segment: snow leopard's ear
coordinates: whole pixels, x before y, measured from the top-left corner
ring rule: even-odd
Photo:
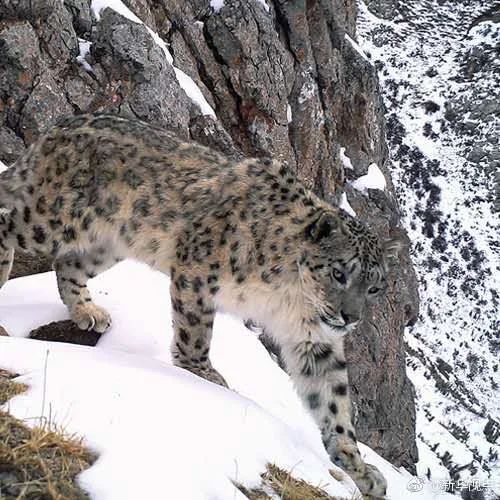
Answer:
[[[315,242],[319,242],[323,238],[331,236],[335,232],[339,231],[340,227],[340,221],[338,217],[332,212],[322,212],[316,220],[306,228],[307,236]]]

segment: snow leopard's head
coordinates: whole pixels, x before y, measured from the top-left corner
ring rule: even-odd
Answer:
[[[391,239],[381,242],[378,237],[365,226],[342,210],[323,210],[315,221],[306,229],[308,238],[312,245],[305,265],[319,292],[314,299],[314,306],[323,328],[337,335],[342,335],[354,329],[362,318],[367,303],[382,295],[387,287],[387,277],[390,266],[396,259],[403,245],[400,239]]]

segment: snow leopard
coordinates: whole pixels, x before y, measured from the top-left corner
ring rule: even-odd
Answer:
[[[109,313],[92,300],[86,282],[124,259],[136,259],[169,276],[174,335],[171,350],[174,365],[225,387],[226,381],[212,365],[209,354],[215,312],[222,310],[263,325],[280,349],[285,365],[299,396],[318,424],[328,455],[350,475],[363,493],[383,498],[387,484],[381,472],[361,459],[351,414],[351,404],[343,338],[360,323],[367,305],[387,289],[389,265],[402,247],[399,239],[382,240],[358,220],[307,190],[289,168],[271,159],[232,160],[213,150],[143,122],[109,114],[86,114],[63,119],[34,142],[16,162],[0,175],[0,287],[7,281],[16,249],[52,258],[61,298],[79,329],[104,332],[112,325]]]

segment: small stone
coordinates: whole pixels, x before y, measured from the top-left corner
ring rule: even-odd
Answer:
[[[484,150],[483,149],[475,146],[467,156],[467,158],[470,162],[474,163],[478,163],[484,158],[486,154]]]
[[[438,104],[433,101],[429,100],[424,103],[424,107],[427,114],[431,114],[437,112],[440,108],[439,104]]]
[[[79,329],[76,324],[69,320],[65,320],[63,321],[53,322],[42,326],[29,333],[29,338],[37,340],[59,342],[89,346],[95,346],[101,337],[101,334],[92,330],[90,331],[84,331]]]

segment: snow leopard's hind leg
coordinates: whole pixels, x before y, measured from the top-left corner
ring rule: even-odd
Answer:
[[[171,351],[174,365],[187,370],[211,382],[228,388],[227,383],[220,373],[214,369],[209,358],[209,354],[215,310],[213,299],[213,292],[217,287],[211,286],[212,294],[200,277],[190,275],[187,269],[177,273],[173,268],[171,274],[171,295],[174,336],[171,347]]]

